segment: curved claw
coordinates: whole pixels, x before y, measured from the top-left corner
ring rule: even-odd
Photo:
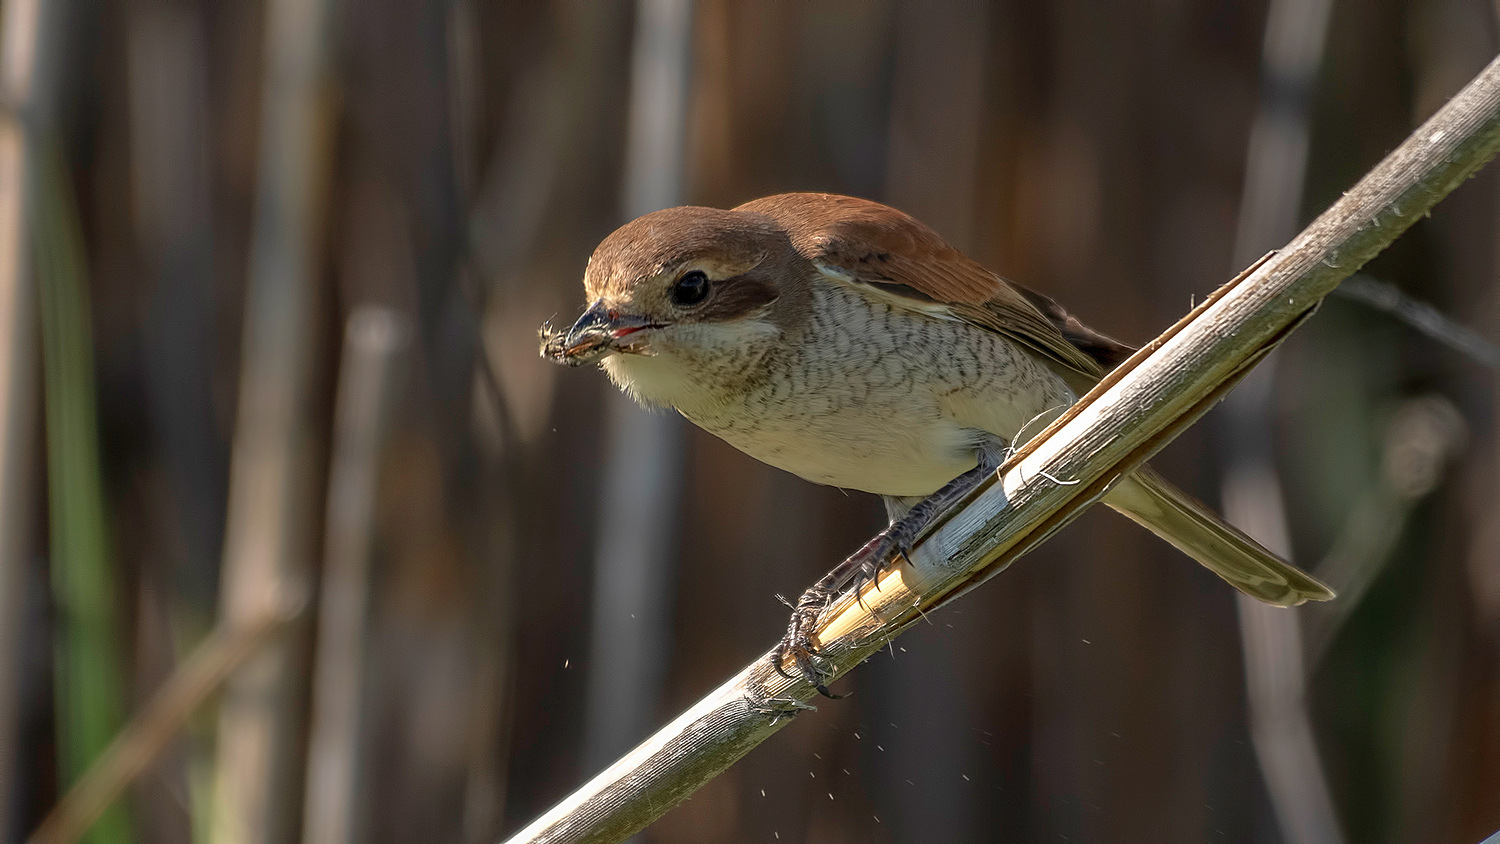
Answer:
[[[867,612],[871,610],[864,602],[861,595],[866,584],[872,584],[877,592],[881,591],[878,577],[893,561],[896,551],[907,552],[910,544],[893,531],[888,530],[880,535],[875,543],[867,546],[857,555],[858,563],[852,583],[858,602]]]
[[[816,665],[814,659],[818,653],[807,643],[799,645],[783,640],[773,652],[773,666],[777,673],[789,680],[804,680],[813,685],[820,695],[832,699],[839,699],[845,696],[830,691],[824,681],[824,673]],[[795,676],[784,669],[781,664],[788,656],[797,665],[800,676]]]
[[[811,642],[810,635],[820,613],[832,600],[834,593],[814,587],[800,597],[795,608],[785,636],[772,652],[772,664],[777,673],[790,680],[802,679],[810,683],[821,695],[836,700],[842,696],[830,692],[825,683],[825,674],[817,666],[815,660],[820,654]],[[782,666],[788,657],[797,667],[800,677],[792,675]]]

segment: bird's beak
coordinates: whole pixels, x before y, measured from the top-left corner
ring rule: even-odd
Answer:
[[[596,361],[612,351],[630,352],[636,350],[626,338],[640,331],[661,326],[643,317],[624,314],[605,306],[602,300],[596,300],[575,322],[566,332],[555,331],[544,325],[543,334],[542,356],[574,367]]]

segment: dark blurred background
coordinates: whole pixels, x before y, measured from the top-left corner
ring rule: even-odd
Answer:
[[[596,242],[632,216],[676,203],[728,206],[776,191],[821,190],[878,198],[919,216],[988,267],[1057,298],[1098,329],[1139,344],[1324,208],[1495,56],[1500,11],[1492,0],[822,0],[430,0],[5,0],[0,56],[0,789],[0,835],[21,842],[173,673],[184,704],[161,718],[106,782],[125,793],[87,834],[97,842],[492,841],[527,822],[770,646],[785,628],[783,604],[883,524],[878,501],[781,475],[674,419],[632,410],[597,371],[554,368],[537,356],[537,327],[578,313],[583,265]],[[1128,522],[1100,509],[840,683],[848,699],[822,702],[643,833],[645,841],[1477,841],[1500,827],[1500,483],[1492,348],[1389,294],[1398,289],[1489,338],[1500,336],[1500,177],[1489,171],[1463,187],[1334,297],[1233,399],[1167,449],[1156,465],[1343,592],[1334,604],[1268,613]]]

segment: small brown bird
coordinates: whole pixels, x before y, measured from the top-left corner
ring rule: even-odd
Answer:
[[[599,361],[612,380],[644,405],[670,407],[752,457],[816,482],[883,495],[893,525],[803,599],[783,647],[810,673],[806,635],[817,612],[857,571],[869,575],[1003,458],[1005,448],[1039,430],[1133,350],[1082,325],[1049,298],[1014,285],[969,259],[912,216],[876,202],[838,195],[798,193],[765,197],[729,210],[679,206],[646,215],[616,230],[593,252],[583,280],[590,306],[567,332],[544,332],[543,355],[575,366]],[[1156,533],[1248,595],[1282,607],[1334,597],[1329,588],[1280,559],[1145,466],[1111,486],[1103,502]]]

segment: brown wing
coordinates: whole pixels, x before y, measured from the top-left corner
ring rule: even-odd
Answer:
[[[899,210],[868,200],[830,194],[798,193],[764,197],[734,209],[769,216],[787,231],[795,248],[810,260],[854,284],[861,285],[890,304],[928,314],[963,320],[1007,336],[1038,352],[1054,364],[1075,389],[1086,389],[1108,368],[1129,355],[1129,348],[1083,326],[1048,298],[1009,283],[961,253],[926,225]]]
[[[1118,365],[1136,351],[1135,347],[1124,344],[1085,325],[1061,307],[1054,299],[1012,282],[1007,282],[1031,302],[1057,329],[1069,343],[1092,358],[1106,371]]]

